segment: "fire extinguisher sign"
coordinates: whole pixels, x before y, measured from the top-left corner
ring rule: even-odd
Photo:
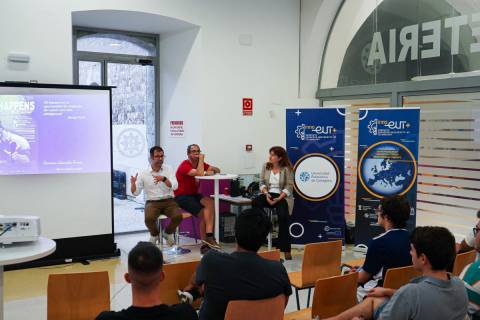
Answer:
[[[253,114],[253,99],[251,98],[243,98],[242,105],[243,116],[252,116]]]

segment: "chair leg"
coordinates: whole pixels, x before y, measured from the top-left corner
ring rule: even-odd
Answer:
[[[307,306],[308,309],[310,305],[311,288],[310,287],[308,290]]]
[[[296,297],[297,309],[298,310],[300,310],[299,293],[298,290],[299,292],[298,288],[295,288]]]

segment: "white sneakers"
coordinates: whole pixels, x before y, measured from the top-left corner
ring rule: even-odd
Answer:
[[[162,233],[163,239],[165,239],[169,247],[171,247],[175,244],[175,240],[174,239],[173,234],[168,234],[165,232]]]
[[[168,246],[171,247],[175,244],[175,240],[174,239],[173,234],[168,234],[165,232],[163,232],[162,235],[163,239],[166,241]],[[150,236],[150,240],[149,241],[155,245],[159,245],[161,240],[160,240],[159,236]]]

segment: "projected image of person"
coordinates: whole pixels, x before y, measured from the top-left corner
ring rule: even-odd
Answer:
[[[6,161],[8,163],[22,164],[26,164],[30,163],[30,146],[29,142],[25,138],[6,129],[0,120],[0,160]]]

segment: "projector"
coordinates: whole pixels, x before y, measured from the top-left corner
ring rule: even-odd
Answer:
[[[0,215],[0,244],[11,244],[15,242],[22,242],[37,241],[40,235],[40,218],[36,216],[8,216]]]

